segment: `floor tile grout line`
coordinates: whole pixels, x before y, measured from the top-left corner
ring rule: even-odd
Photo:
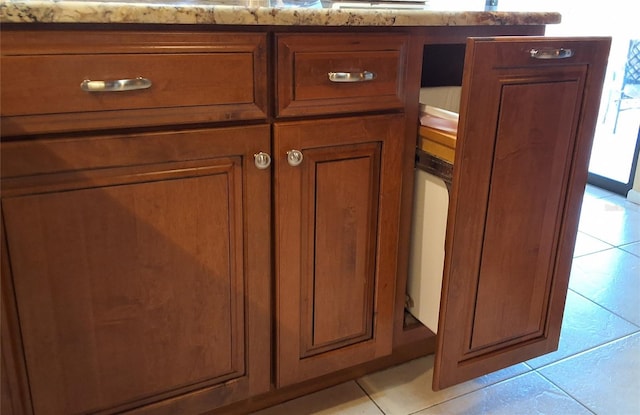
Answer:
[[[616,339],[608,341],[604,343],[576,353],[570,356],[564,357],[558,360],[533,369],[532,370],[537,372],[538,371],[562,363],[564,363],[569,360],[594,351],[608,346],[614,343],[616,343],[637,335],[640,335],[640,330],[622,336]]]
[[[636,241],[638,242],[631,242],[631,243],[619,246],[618,249],[620,249],[627,253],[640,258],[640,254],[636,254],[632,252],[626,250],[625,247],[635,244],[640,244],[640,241]]]
[[[401,415],[414,415],[420,412],[425,410],[451,401],[471,394],[493,386],[501,384],[514,379],[531,373],[536,370],[530,367],[530,366],[523,362],[528,369],[527,371],[512,376],[483,386],[448,398],[443,400],[436,403],[431,404],[419,409],[414,411],[409,412]],[[377,403],[373,397],[358,383],[356,378],[355,382],[383,414],[387,415],[381,407]]]
[[[368,398],[378,409],[383,415],[386,415],[386,413],[378,404],[375,400],[358,381],[358,379],[354,379],[355,384],[360,388],[360,389]]]
[[[582,204],[584,205],[585,201],[584,196],[588,196],[600,201],[607,201],[615,204],[621,207],[621,209],[626,213],[631,212],[638,213],[635,208],[624,206],[628,203],[634,203],[630,202],[624,197],[615,193],[611,193],[610,195],[602,196],[598,196],[594,194],[594,192],[587,187],[584,193]],[[617,248],[620,248],[627,245],[635,243],[640,242],[640,240],[629,241],[625,241],[622,243],[611,244],[611,243],[591,234],[583,229],[579,226],[578,230],[583,233],[602,242]],[[584,208],[581,213],[584,214]],[[629,253],[635,256],[633,253]]]
[[[619,249],[624,250],[623,247],[637,243],[640,243],[640,240],[626,241],[619,244],[613,244],[597,236],[595,236],[588,232],[584,230],[579,228],[578,232],[582,233],[598,241],[608,245],[608,248],[600,249],[596,251],[582,255],[574,256],[574,258],[582,257],[593,254],[609,250],[610,249]],[[628,253],[630,252],[624,251]]]
[[[599,250],[594,251],[579,255],[574,256],[573,259],[582,258],[591,255],[604,252],[605,251],[612,249],[613,249],[617,248],[613,246]]]
[[[608,194],[604,194],[601,196],[597,196],[592,190],[591,192],[589,188],[585,188],[584,194],[599,200],[609,199],[613,199],[618,201],[622,203],[635,203],[631,201],[625,196],[614,192],[607,191],[606,189],[597,188],[601,191],[608,192]],[[597,187],[598,186],[592,186]],[[599,193],[601,192],[596,192]]]
[[[481,391],[490,388],[506,383],[525,376],[533,374],[536,370],[532,368],[524,363],[529,369],[522,373],[516,374],[512,376],[483,386],[477,389],[471,390],[466,392],[459,395],[453,396],[449,398],[435,404],[427,406],[419,410],[405,414],[408,415],[414,415],[429,408],[433,408],[437,406],[442,405],[446,403]]]
[[[535,370],[525,363],[523,362],[528,369],[528,370],[522,373],[515,374],[509,377],[483,386],[463,393],[449,398],[442,401],[426,407],[414,412],[410,413],[406,415],[414,415],[420,412],[425,410],[454,400],[498,385],[505,383],[524,376],[533,373]]]
[[[587,349],[570,354],[554,361],[549,362],[538,367],[531,367],[528,362],[523,362],[534,371],[536,371],[556,364],[578,356],[582,354],[610,344],[634,335],[640,333],[640,326],[626,319],[578,292],[573,289],[569,288],[570,291],[595,305],[600,307],[619,318],[637,328],[633,332],[622,335],[621,336],[606,340]]]
[[[636,254],[631,252],[625,251],[625,252],[629,253],[629,254],[634,256],[640,258],[640,254]]]
[[[564,393],[574,401],[585,409],[592,414],[597,415],[599,414],[590,408],[585,404],[578,399],[568,391],[563,388],[559,385],[554,382],[550,379],[545,376],[536,369],[534,369],[534,372],[548,382]]]
[[[582,297],[592,303],[598,306],[619,318],[632,325],[638,328],[639,332],[640,330],[640,325],[634,322],[619,314],[615,311],[602,304],[599,303],[576,290],[571,288],[568,289],[572,291],[576,294]]]
[[[358,381],[356,378],[355,382],[366,395],[374,404],[384,415],[388,415],[387,414],[378,404],[375,400]],[[440,404],[448,401],[452,399],[449,399],[432,405],[429,405],[423,408],[417,410],[415,411],[405,413],[407,414],[401,414],[404,415],[411,415],[416,414],[429,408],[431,408]],[[459,395],[459,396],[463,396],[464,394],[463,395]],[[453,399],[456,397],[452,398]]]
[[[615,245],[613,245],[610,243],[598,237],[591,234],[584,230],[581,230],[579,227],[578,229],[578,233],[583,233],[583,234],[592,238],[609,246],[610,247],[615,247]],[[631,242],[629,243],[633,243],[635,242]]]
[[[584,193],[598,199],[610,197],[615,196],[621,196],[615,193],[591,184],[587,184],[585,187]],[[602,195],[600,196],[596,195],[596,193],[598,193]]]
[[[626,337],[632,336],[640,333],[640,327],[638,330],[622,335],[622,336],[607,340],[602,343],[597,344],[587,349],[576,352],[562,357],[557,360],[551,361],[537,367],[531,367],[533,371],[537,371],[554,365],[558,363],[564,362],[580,355],[608,345],[617,341],[622,340]]]
[[[631,245],[640,243],[640,240],[636,241],[635,241],[623,244],[619,246],[618,247],[618,248],[623,249],[624,249],[624,247]]]
[[[570,291],[597,306],[605,310],[619,318],[632,325],[636,327],[640,330],[640,325],[620,315],[614,311],[609,309],[605,305],[601,304],[594,300],[581,293],[575,289],[571,288],[569,288]]]

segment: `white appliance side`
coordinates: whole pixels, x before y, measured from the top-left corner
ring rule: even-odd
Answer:
[[[443,180],[429,173],[416,169],[413,218],[412,240],[410,258],[410,264],[407,288],[408,294],[412,300],[407,308],[410,313],[433,332],[437,332],[441,290],[444,264],[445,246],[445,239],[449,197],[447,186]]]

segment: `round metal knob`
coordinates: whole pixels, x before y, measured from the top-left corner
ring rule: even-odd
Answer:
[[[301,151],[297,150],[289,150],[291,151],[287,151],[287,160],[289,165],[294,167],[299,165],[302,163],[303,159],[303,155]]]
[[[259,169],[266,169],[270,166],[271,162],[271,158],[269,154],[264,152],[260,152],[256,154],[254,154],[254,158],[255,166]]]

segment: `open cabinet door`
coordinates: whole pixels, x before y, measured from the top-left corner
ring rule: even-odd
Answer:
[[[610,38],[578,38],[508,37],[468,39],[466,50],[460,120],[447,232],[445,265],[433,384],[435,391],[552,351],[557,348],[590,153],[610,44]]]

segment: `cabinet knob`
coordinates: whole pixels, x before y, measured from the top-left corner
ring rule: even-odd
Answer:
[[[261,170],[266,169],[270,166],[271,162],[271,158],[269,154],[264,152],[258,152],[260,153],[254,154],[254,162],[256,167]]]
[[[289,165],[294,167],[299,165],[302,163],[303,159],[303,155],[301,151],[297,150],[293,150],[287,151],[287,160]]]

